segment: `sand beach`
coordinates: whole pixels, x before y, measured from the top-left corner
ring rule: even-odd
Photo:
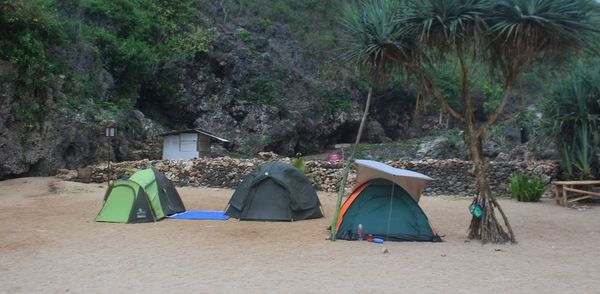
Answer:
[[[449,196],[421,198],[420,204],[443,239],[444,243],[386,242],[382,244],[326,240],[336,196],[331,193],[318,193],[327,218],[293,222],[198,221],[165,219],[159,222],[143,224],[116,224],[95,222],[94,218],[101,207],[106,185],[67,182],[51,177],[39,178],[19,178],[0,182],[0,293],[336,293],[600,293],[600,206],[591,205],[579,210],[556,205],[552,199],[544,199],[538,203],[522,203],[502,198],[501,204],[510,218],[519,244],[493,245],[468,240],[466,234],[470,216],[468,212],[469,199]],[[184,187],[178,187],[186,208],[193,210],[223,210],[234,190]],[[390,253],[381,253],[385,247]]]

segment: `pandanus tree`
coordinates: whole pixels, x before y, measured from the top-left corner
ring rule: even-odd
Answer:
[[[417,77],[422,97],[432,96],[438,99],[443,110],[448,113],[462,128],[469,157],[473,164],[472,171],[478,193],[472,202],[483,212],[472,217],[468,234],[469,238],[495,243],[516,242],[515,237],[506,215],[492,194],[486,171],[487,165],[482,152],[482,144],[487,132],[501,117],[511,97],[512,90],[517,82],[520,73],[535,61],[559,61],[573,52],[592,47],[599,37],[600,22],[598,16],[599,4],[592,0],[409,0],[365,1],[362,6],[399,4],[394,12],[400,36],[389,35],[390,39],[401,40],[403,45],[410,46],[410,59],[393,58],[389,60]],[[472,85],[473,75],[482,73],[477,67],[488,65],[491,77],[501,79],[502,93],[498,107],[482,121],[475,116],[477,99],[482,99],[473,93]],[[456,60],[460,78],[460,108],[453,108],[437,86],[432,69],[449,60]],[[497,212],[502,216],[504,226],[498,221]]]

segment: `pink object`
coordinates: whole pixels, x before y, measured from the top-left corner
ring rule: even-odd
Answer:
[[[328,160],[331,161],[333,161],[342,160],[343,158],[342,154],[338,153],[340,152],[333,151],[328,153]]]

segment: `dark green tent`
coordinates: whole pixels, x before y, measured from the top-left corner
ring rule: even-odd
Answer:
[[[417,202],[420,196],[421,191],[430,178],[424,175],[414,172],[395,168],[378,162],[366,160],[357,160],[357,187],[342,206],[337,224],[337,233],[336,238],[340,239],[353,240],[357,239],[358,224],[362,225],[364,235],[369,234],[385,240],[398,241],[442,241],[430,225],[427,217]]]
[[[136,223],[157,221],[168,215],[185,211],[185,208],[178,193],[170,181],[160,172],[154,168],[138,171],[127,180],[116,180],[108,189],[104,198],[104,204],[95,221],[104,222]]]
[[[304,174],[291,165],[279,162],[270,162],[260,166],[244,178],[243,182],[239,185],[229,202],[225,214],[231,217],[244,220],[287,221],[292,221],[324,217],[320,209],[320,202],[315,190]]]

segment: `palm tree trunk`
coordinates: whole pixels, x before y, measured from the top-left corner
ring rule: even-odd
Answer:
[[[473,163],[473,172],[477,188],[478,194],[473,201],[473,204],[479,205],[483,213],[480,217],[473,216],[470,225],[468,235],[469,239],[475,239],[480,240],[484,243],[490,242],[497,243],[516,242],[514,234],[506,216],[496,200],[492,195],[488,177],[486,176],[487,165],[483,157],[482,146],[482,137],[474,129],[471,122],[469,126],[465,126],[465,139],[469,149],[469,154]],[[495,213],[496,208],[501,215],[507,230],[505,230],[496,217]]]
[[[363,130],[365,125],[369,110],[371,102],[373,88],[369,87],[365,109],[361,121],[355,142],[352,149],[351,155],[345,163],[342,178],[339,184],[336,206],[332,222],[331,229],[331,240],[334,241],[336,240],[337,228],[337,224],[341,207],[341,204],[345,189],[347,179],[349,172],[350,166],[353,162],[358,145],[361,139]]]

